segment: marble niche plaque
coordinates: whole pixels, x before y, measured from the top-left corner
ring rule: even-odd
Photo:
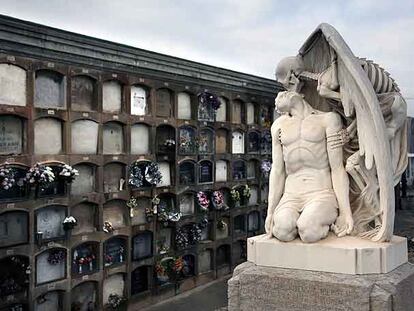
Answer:
[[[121,123],[115,122],[108,122],[103,125],[103,154],[119,154],[123,153],[124,145],[124,138],[123,127]]]
[[[147,93],[145,89],[139,86],[132,86],[131,89],[131,114],[134,115],[139,115],[143,116],[147,114]]]
[[[194,214],[194,194],[192,193],[188,193],[181,195],[179,204],[180,212],[181,212],[183,216],[191,215]]]
[[[199,168],[199,183],[204,183],[213,182],[213,175],[212,177],[213,170],[212,163],[209,161],[200,161]]]
[[[23,141],[24,137],[23,136],[24,132],[23,127],[23,122],[20,118],[13,116],[3,115],[5,116],[0,116],[0,155],[7,155],[20,154],[22,153]]]
[[[207,250],[200,252],[198,258],[198,267],[199,273],[204,273],[208,272],[212,270],[212,250],[208,249]]]
[[[80,164],[73,167],[78,170],[79,174],[71,184],[71,195],[85,195],[92,192],[95,192],[95,166],[86,164]]]
[[[178,119],[191,120],[191,100],[190,95],[184,92],[179,92],[178,95],[177,99],[178,101]]]
[[[72,110],[79,111],[92,111],[96,110],[95,103],[95,80],[87,76],[82,75],[76,76],[72,78],[71,83],[71,106]]]
[[[131,217],[131,225],[138,225],[147,223],[145,211],[146,208],[151,206],[151,199],[146,197],[138,197],[137,199],[136,197],[138,207],[133,209],[133,217]]]
[[[54,108],[61,109],[66,107],[66,95],[65,97],[66,80],[64,76],[57,72],[52,71],[48,70],[39,70],[36,72],[35,85],[35,96],[34,103],[35,107],[44,108]]]
[[[63,138],[62,133],[62,123],[58,119],[52,118],[43,118],[35,120],[34,125],[34,153],[39,155],[46,154],[59,154],[62,150],[62,142]],[[47,137],[47,139],[44,138]]]
[[[96,229],[96,219],[97,205],[90,203],[81,203],[72,207],[71,208],[71,215],[76,219],[78,224],[72,230],[72,234],[74,235],[94,232]]]
[[[72,153],[77,154],[96,154],[98,146],[98,130],[99,126],[96,122],[89,120],[78,120],[71,123],[71,143]]]
[[[227,101],[225,98],[221,97],[219,97],[219,100],[221,104],[219,108],[216,112],[216,122],[226,122],[227,120]]]
[[[52,205],[39,209],[36,214],[36,228],[37,232],[43,232],[43,239],[50,239],[64,236],[64,232],[62,223],[66,215],[66,209],[62,206],[56,206]]]
[[[223,160],[219,160],[217,161],[216,162],[216,173],[215,178],[216,176],[216,182],[226,182],[228,173],[227,172],[227,161]]]
[[[73,288],[71,292],[71,305],[79,307],[79,310],[83,311],[96,310],[90,307],[95,307],[97,300],[97,283],[89,281],[80,284]]]
[[[228,245],[221,245],[221,246],[217,248],[216,255],[216,266],[219,267],[226,266],[230,264],[230,246]]]
[[[28,243],[28,215],[26,212],[14,211],[0,214],[0,247],[24,243]]]
[[[248,231],[251,232],[259,230],[260,226],[260,216],[259,212],[255,211],[248,213],[248,222],[247,220],[248,226]]]
[[[229,235],[229,226],[230,222],[228,218],[222,218],[222,220],[225,224],[224,228],[216,228],[216,240],[221,239],[227,238]]]
[[[156,93],[156,113],[157,117],[163,117],[168,118],[172,116],[172,103],[171,92],[167,89],[158,89]]]
[[[232,123],[239,124],[241,124],[242,118],[242,104],[239,100],[235,100],[233,103],[232,108]]]
[[[250,197],[248,201],[248,205],[250,206],[253,205],[258,204],[258,190],[256,186],[251,186],[250,189]]]
[[[122,87],[120,83],[117,81],[113,80],[111,81],[107,81],[103,83],[103,111],[108,112],[115,113],[120,111],[121,109],[122,97]]]
[[[137,260],[145,258],[152,256],[153,251],[152,248],[153,244],[152,242],[153,236],[151,232],[144,232],[138,234],[133,238],[132,243],[133,254],[132,255],[133,260]]]
[[[216,143],[216,153],[227,153],[227,139],[228,131],[224,129],[218,129],[216,132],[215,141],[216,139],[215,145]]]
[[[58,310],[62,310],[63,306],[63,301],[62,297],[61,292],[57,291],[50,291],[35,300],[34,307],[34,311],[43,311]]]
[[[179,165],[179,181],[181,185],[195,184],[195,165],[193,162],[189,161],[185,161]]]
[[[2,63],[4,64],[0,64],[0,105],[5,105],[26,106],[26,72],[23,68],[10,64]]]
[[[36,257],[36,284],[40,284],[64,278],[65,277],[66,259],[66,252],[65,255],[65,259],[58,263],[54,263],[52,264],[48,262],[49,255],[53,252],[61,250],[65,252],[63,249],[49,249]]]
[[[124,290],[125,284],[124,275],[120,273],[119,273],[112,275],[107,278],[103,281],[103,303],[104,305],[108,303],[108,299],[111,294],[116,294],[122,297],[124,296]]]
[[[159,170],[162,176],[161,181],[158,185],[157,183],[157,187],[166,187],[171,185],[171,173],[170,164],[167,162],[160,162],[159,164],[158,162]]]
[[[110,221],[113,227],[116,228],[121,228],[125,226],[126,224],[126,218],[125,214],[127,209],[125,205],[125,202],[121,200],[112,200],[104,204],[103,211],[103,217],[104,221]]]
[[[147,154],[151,151],[149,149],[150,141],[150,129],[147,125],[143,124],[135,124],[131,126],[131,153],[134,154]]]
[[[244,134],[240,132],[236,131],[232,133],[232,153],[235,154],[244,154]]]
[[[120,186],[123,179],[125,182],[125,169],[123,164],[119,163],[109,163],[104,166],[104,192],[107,193],[119,192],[125,189],[125,185],[123,183],[123,187],[121,190]]]
[[[250,125],[255,123],[255,105],[252,103],[247,103],[246,106],[246,118],[247,124],[249,124]]]

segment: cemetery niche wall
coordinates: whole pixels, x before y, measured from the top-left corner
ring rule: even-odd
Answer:
[[[139,307],[157,302],[176,293],[213,280],[232,271],[236,264],[245,260],[241,246],[248,236],[263,232],[263,214],[267,207],[268,175],[262,173],[261,163],[269,158],[271,149],[267,135],[272,121],[274,98],[281,87],[270,80],[165,56],[133,48],[126,54],[123,46],[1,16],[0,58],[0,310],[106,310],[117,299],[132,301]],[[128,53],[140,60],[143,55],[151,61],[145,69],[139,61],[131,66]],[[25,28],[24,37],[37,39],[33,45],[28,45],[15,34]],[[103,59],[98,61],[96,52],[85,48],[87,41],[101,51]],[[244,196],[247,184],[251,195]],[[41,56],[35,51],[42,48]]]

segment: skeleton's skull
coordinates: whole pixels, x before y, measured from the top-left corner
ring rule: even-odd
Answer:
[[[276,68],[276,72],[275,73],[277,82],[281,83],[287,90],[298,91],[300,90],[300,82],[298,77],[300,73],[304,72],[304,66],[302,58],[299,56],[290,56],[292,57],[287,57],[281,60],[278,64]]]

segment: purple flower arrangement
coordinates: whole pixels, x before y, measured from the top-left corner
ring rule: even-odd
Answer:
[[[212,200],[214,205],[216,209],[221,209],[223,207],[224,203],[224,197],[222,192],[218,190],[217,191],[213,191],[212,196]]]
[[[210,201],[206,193],[202,191],[199,191],[197,194],[197,200],[199,205],[203,211],[208,211],[209,205],[210,205]]]
[[[47,260],[50,265],[56,265],[61,263],[65,261],[66,257],[66,253],[62,250],[50,250],[49,253]]]
[[[212,107],[214,110],[218,110],[220,108],[221,104],[220,100],[219,99],[215,94],[208,92],[204,92],[200,94],[199,95],[199,99],[201,103],[201,104],[205,104]]]

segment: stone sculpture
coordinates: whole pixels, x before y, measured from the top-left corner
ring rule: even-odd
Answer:
[[[299,235],[304,242],[315,242],[327,236],[330,228],[340,237],[349,234],[383,242],[391,240],[394,223],[394,189],[407,165],[406,104],[396,84],[386,71],[371,61],[355,57],[338,32],[329,24],[321,24],[306,41],[296,57],[289,57],[282,60],[276,70],[276,79],[288,90],[279,94],[276,100],[276,109],[282,114],[272,125],[273,159],[269,188],[269,204],[265,227],[267,233],[283,241],[291,241]]]

